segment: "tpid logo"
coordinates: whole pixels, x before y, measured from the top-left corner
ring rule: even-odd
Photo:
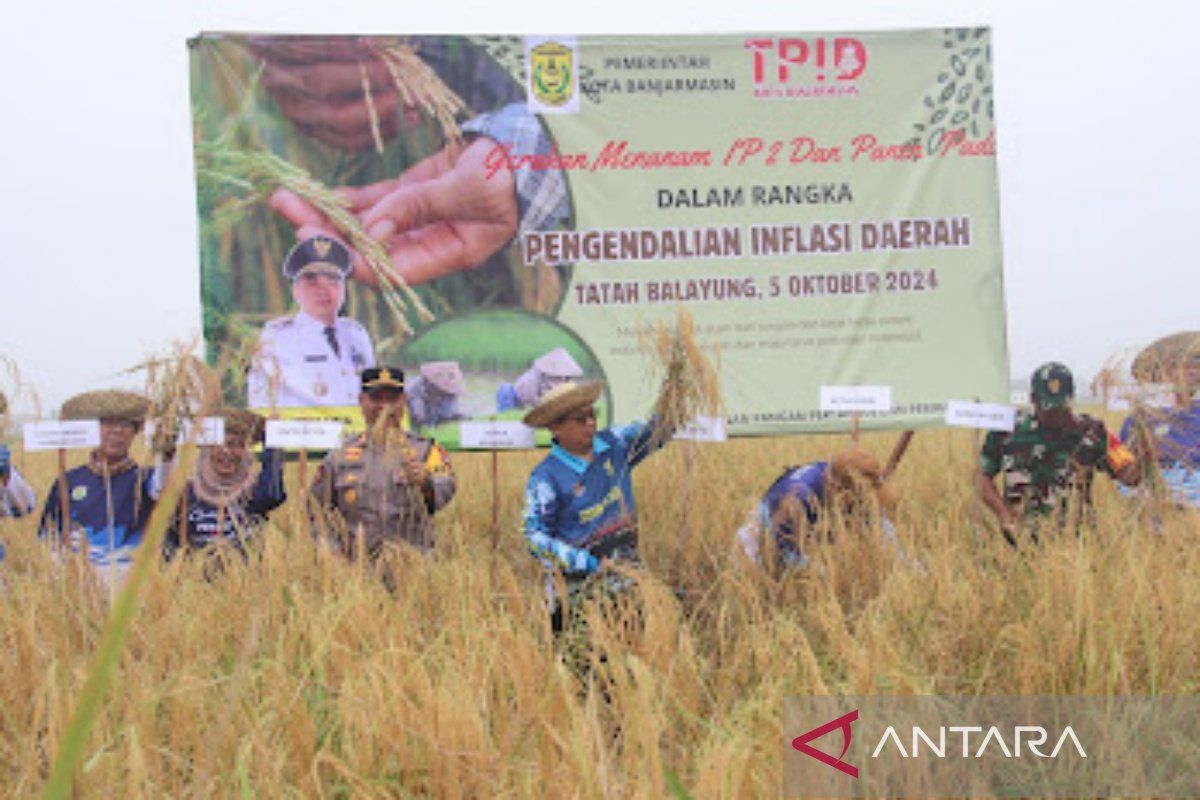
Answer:
[[[847,37],[809,39],[795,38],[755,38],[745,40],[745,48],[752,52],[753,90],[756,97],[771,98],[781,97],[796,98],[804,97],[853,95],[858,93],[856,82],[867,68],[868,54],[865,46],[859,39]]]

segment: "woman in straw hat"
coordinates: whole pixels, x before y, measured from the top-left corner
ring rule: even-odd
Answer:
[[[603,388],[603,382],[565,382],[551,389],[524,418],[526,426],[548,428],[554,438],[551,452],[532,472],[527,485],[524,530],[532,553],[550,569],[562,568],[569,596],[575,596],[608,562],[638,562],[637,511],[629,472],[651,452],[655,441],[667,438],[656,436],[654,420],[597,431],[595,403]],[[555,594],[552,576],[548,574],[546,584],[555,631],[563,629],[565,613]],[[620,576],[610,572],[605,579],[615,589],[623,588]]]
[[[1120,433],[1121,440],[1129,445],[1145,469],[1156,464],[1160,476],[1172,499],[1180,505],[1200,507],[1200,398],[1196,395],[1200,387],[1200,330],[1172,335],[1152,344],[1140,353],[1133,365],[1134,376],[1140,380],[1155,383],[1170,383],[1175,403],[1171,407],[1159,409],[1141,408],[1125,420]]]
[[[181,549],[219,552],[227,546],[244,556],[246,542],[265,521],[269,513],[285,501],[283,451],[263,447],[257,468],[249,448],[262,437],[266,424],[262,417],[250,411],[239,409],[226,409],[219,415],[224,419],[225,439],[222,445],[201,447],[193,476],[188,482],[186,496],[164,539],[164,556],[170,558]]]
[[[832,536],[836,519],[855,526],[872,526],[877,520],[888,542],[896,542],[895,531],[888,517],[895,505],[895,495],[877,459],[863,447],[853,446],[834,455],[832,459],[788,468],[773,482],[752,514],[751,520],[738,531],[738,540],[746,553],[755,563],[802,567],[810,562],[809,545]]]
[[[69,522],[65,526],[61,517],[63,484],[58,482],[47,496],[40,524],[42,537],[58,541],[69,536],[73,547],[78,548],[84,536],[90,563],[97,568],[103,580],[121,582],[132,563],[134,550],[140,542],[154,503],[151,469],[141,468],[129,455],[132,441],[140,430],[149,407],[149,401],[138,394],[116,390],[103,390],[76,395],[64,404],[61,415],[64,420],[100,419],[100,446],[90,453],[87,464],[67,471],[65,485]]]

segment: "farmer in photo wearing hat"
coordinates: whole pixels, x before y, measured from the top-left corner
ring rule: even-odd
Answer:
[[[1149,479],[1154,471],[1173,502],[1181,506],[1200,507],[1200,348],[1200,332],[1193,331],[1175,334],[1158,341],[1139,354],[1132,366],[1134,377],[1147,382],[1171,384],[1174,404],[1166,408],[1139,408],[1124,421],[1120,437],[1133,451],[1143,466],[1144,477]]]
[[[639,561],[636,507],[630,471],[650,453],[656,440],[666,439],[656,435],[654,420],[597,431],[595,403],[603,388],[603,382],[567,382],[553,387],[524,418],[525,425],[549,429],[554,439],[550,454],[533,469],[527,484],[523,528],[531,551],[549,570],[562,569],[570,599],[597,577],[615,592],[625,588],[627,579],[604,568],[611,563],[635,563]],[[553,576],[547,573],[546,586],[554,630],[561,631],[566,623],[564,608],[555,594]]]
[[[164,556],[169,559],[182,549],[215,552],[230,548],[244,556],[246,542],[258,531],[270,512],[285,502],[284,451],[263,447],[257,465],[250,448],[263,439],[265,420],[255,413],[241,409],[225,409],[214,415],[224,419],[224,444],[200,447],[194,474],[187,483],[185,497],[166,534],[163,546]]]
[[[40,523],[41,537],[57,542],[68,536],[74,549],[80,549],[85,536],[90,561],[104,581],[122,582],[132,563],[135,549],[140,543],[154,503],[153,471],[139,466],[129,455],[133,440],[143,425],[149,406],[147,398],[131,392],[111,390],[90,392],[75,396],[63,405],[61,416],[64,420],[100,419],[100,446],[90,453],[87,464],[66,472],[66,488],[69,519],[65,531],[61,514],[63,485],[57,481],[47,496]]]
[[[422,429],[465,418],[458,410],[458,400],[466,391],[463,373],[458,363],[454,361],[441,361],[422,364],[417,375],[409,383],[405,390],[411,422]]]
[[[367,557],[374,561],[390,546],[403,542],[425,552],[433,549],[435,542],[433,516],[450,502],[456,490],[456,480],[447,454],[435,440],[411,434],[400,426],[405,410],[404,373],[397,368],[367,368],[361,375],[360,405],[368,427],[328,454],[315,477],[312,492],[319,504],[338,513],[333,519],[317,521],[332,545],[347,556],[355,559],[360,536]]]
[[[304,239],[292,248],[282,264],[283,275],[291,281],[293,297],[300,310],[296,314],[272,320],[262,329],[258,350],[248,375],[248,405],[255,408],[290,407],[343,407],[357,404],[360,371],[375,364],[374,349],[366,329],[357,321],[339,315],[345,300],[346,278],[351,269],[351,253],[341,242],[329,236],[318,235]]]
[[[1080,512],[1090,513],[1092,476],[1099,469],[1126,485],[1137,485],[1141,475],[1135,456],[1108,432],[1102,421],[1071,411],[1075,388],[1071,372],[1061,363],[1051,362],[1036,368],[1031,381],[1032,412],[1023,410],[1017,414],[1013,432],[990,431],[985,439],[974,481],[985,505],[996,515],[1007,542],[1015,545],[1017,532],[1024,524],[1036,540],[1038,530],[1050,519],[1060,526],[1065,523],[1073,495],[1078,498]],[[1003,495],[997,490],[993,478],[1003,473]]]
[[[584,374],[582,368],[564,348],[558,347],[536,358],[530,368],[513,383],[503,383],[497,392],[497,411],[502,412],[519,408],[528,408],[534,406],[554,387],[569,381],[579,381]]]
[[[895,494],[878,460],[867,450],[859,446],[853,446],[836,454],[828,461],[820,461],[788,468],[771,484],[747,523],[737,533],[739,542],[750,559],[760,565],[773,564],[777,567],[806,567],[810,560],[810,547],[833,537],[836,521],[858,528],[878,525],[887,541],[896,543],[895,529],[889,518],[895,507]]]

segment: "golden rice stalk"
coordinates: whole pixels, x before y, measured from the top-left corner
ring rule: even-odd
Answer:
[[[41,416],[41,406],[40,399],[35,389],[22,379],[21,373],[16,361],[4,354],[0,354],[0,386],[4,386],[0,391],[0,440],[7,434],[11,421],[11,409],[10,404],[15,405],[20,403],[23,399],[31,405],[37,418]]]
[[[373,138],[376,150],[379,155],[384,155],[384,146],[380,129],[378,113],[373,98],[369,78],[364,64],[360,60],[359,65],[360,77]]]
[[[457,114],[466,108],[464,101],[440,79],[431,67],[420,58],[415,48],[407,44],[388,44],[376,43],[374,49],[389,70],[405,105],[419,107],[439,124],[447,140],[454,143],[462,142],[461,131],[455,118]],[[368,103],[370,98],[369,87],[367,91]]]
[[[302,198],[327,217],[346,242],[361,255],[378,280],[379,288],[398,325],[407,336],[414,332],[407,320],[407,307],[400,293],[411,303],[421,321],[428,322],[435,318],[414,291],[395,271],[386,252],[380,244],[365,233],[358,221],[349,211],[345,201],[306,171],[267,151],[248,151],[234,149],[224,136],[219,140],[197,144],[197,174],[202,179],[221,183],[265,197],[278,188],[288,189]]]
[[[218,373],[195,354],[198,345],[191,343],[176,343],[168,353],[150,358],[128,369],[127,373],[146,372],[146,394],[149,399],[149,418],[155,422],[155,436],[151,447],[157,452],[172,451],[180,424],[185,420],[191,422],[202,416],[213,414],[221,405],[221,385]]]
[[[719,416],[724,412],[717,369],[712,360],[701,348],[696,338],[693,318],[680,306],[676,312],[675,325],[671,327],[661,321],[652,327],[639,328],[640,345],[654,366],[654,371],[663,373],[659,394],[654,405],[654,414],[659,422],[660,441],[667,438],[699,416]]]

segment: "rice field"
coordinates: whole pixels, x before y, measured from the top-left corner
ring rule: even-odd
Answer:
[[[498,527],[494,529],[491,455],[454,454],[460,492],[439,519],[437,556],[405,558],[394,594],[363,568],[313,546],[301,518],[295,465],[289,468],[291,498],[262,533],[258,555],[206,583],[198,562],[151,563],[107,691],[66,786],[84,797],[778,797],[782,778],[782,699],[790,694],[1196,694],[1200,685],[1200,522],[1197,515],[1137,507],[1098,480],[1096,528],[1018,551],[1009,550],[972,496],[970,479],[978,437],[968,430],[919,431],[896,475],[901,556],[871,537],[841,537],[818,554],[815,569],[774,576],[750,567],[732,540],[757,496],[784,466],[827,457],[849,440],[843,436],[739,440],[722,444],[673,443],[635,471],[646,570],[640,575],[642,626],[618,615],[593,617],[589,635],[608,658],[581,674],[565,667],[543,610],[539,569],[522,544],[520,510],[524,482],[539,453],[500,453]],[[0,531],[8,551],[0,575],[0,795],[29,796],[45,789],[107,624],[109,597],[76,561],[56,562],[36,541],[34,520],[6,521]],[[56,474],[54,454],[17,454],[17,465],[43,496]],[[896,434],[878,434],[862,440],[883,461]]]

